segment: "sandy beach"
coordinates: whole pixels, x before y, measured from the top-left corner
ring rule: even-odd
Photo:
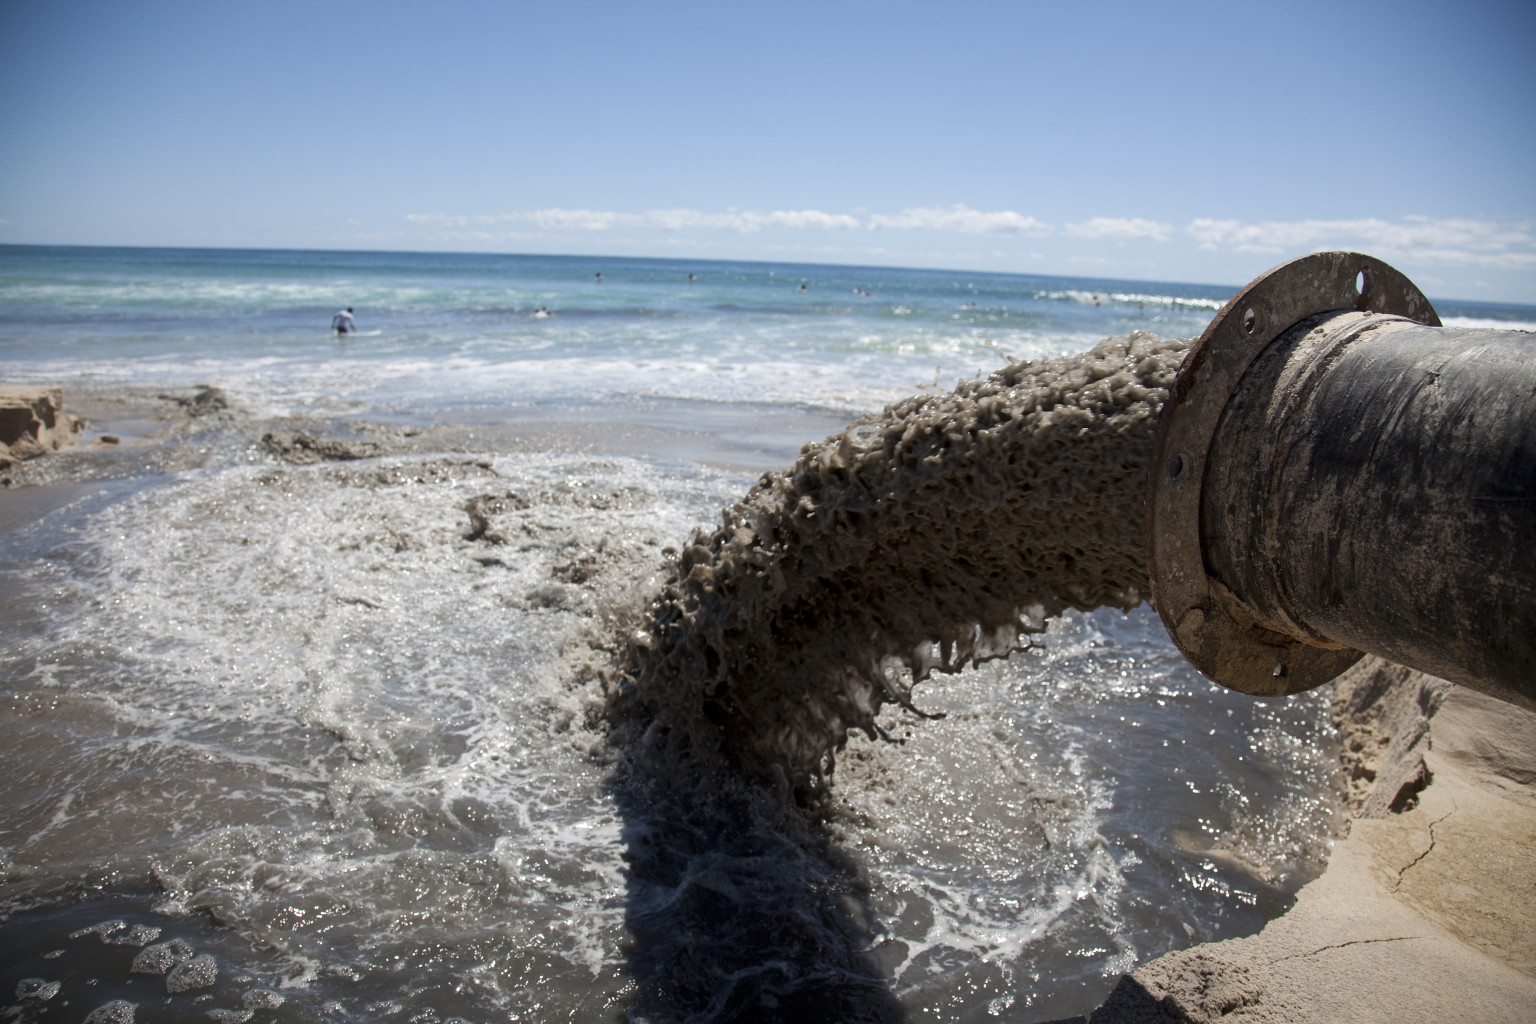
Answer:
[[[1323,874],[1300,890],[1294,907],[1250,937],[1197,945],[1156,959],[1125,976],[1099,1010],[1070,1020],[1093,1024],[1238,1021],[1291,1022],[1438,1020],[1525,1021],[1536,1011],[1536,945],[1529,925],[1536,907],[1536,715],[1434,678],[1369,657],[1331,686],[1332,721],[1340,736],[1340,767],[1348,783],[1340,809],[1347,819]],[[5,529],[16,529],[77,498],[102,477],[111,477],[125,450],[152,451],[218,399],[195,391],[190,395],[84,396],[79,405],[94,435],[112,432],[127,444],[87,444],[67,481],[8,490],[0,503]],[[512,446],[571,446],[573,433],[547,424],[506,424],[495,430],[444,427],[427,435],[352,425],[349,440],[335,437],[317,444],[306,429],[335,434],[335,425],[298,422],[262,436],[266,452],[293,463],[344,461],[422,451],[493,452]],[[738,467],[741,441],[729,432],[737,423],[715,420],[690,436],[628,424],[617,439],[602,425],[587,424],[591,446],[659,452]],[[804,423],[744,425],[740,436],[756,440]]]
[[[88,254],[39,295],[12,378],[54,388],[84,425],[72,444],[11,465],[0,501],[0,567],[7,607],[0,766],[12,778],[0,847],[2,985],[58,980],[62,998],[152,1006],[166,1020],[218,1010],[284,1020],[635,1016],[649,1020],[804,1019],[809,1007],[842,1019],[1046,1021],[1088,1013],[1129,975],[1217,942],[1247,942],[1301,913],[1349,813],[1328,691],[1260,702],[1200,678],[1145,604],[1120,612],[1146,584],[1135,551],[1151,409],[1182,343],[1141,339],[1083,358],[1106,336],[1187,337],[1220,301],[1205,288],[1142,289],[900,271],[797,290],[803,268],[716,266],[696,280],[659,260],[612,266],[599,289],[589,261],[290,255],[263,311],[244,308],[270,257],[200,256],[201,299],[173,307],[190,256]],[[733,758],[760,740],[766,776],[680,788],[633,769],[655,722],[709,736],[698,714],[734,720]],[[314,280],[367,273],[380,334],[355,341],[312,333]],[[675,695],[650,674],[643,713],[624,711],[629,646],[648,643],[681,672]],[[755,649],[727,678],[766,681],[757,717],[706,674]],[[700,613],[712,587],[739,596],[721,645]],[[1081,429],[1097,437],[1093,488],[1056,436]],[[88,321],[48,305],[60,288],[90,297],[121,275]],[[773,712],[816,678],[829,717]],[[1000,654],[1007,614],[1021,599],[1029,649]],[[672,647],[658,595],[703,631]],[[420,309],[416,280],[447,271],[456,285]],[[858,678],[817,671],[860,650]],[[1006,353],[1055,370],[994,372]],[[1030,598],[1041,574],[1072,584]],[[555,316],[528,318],[562,288]],[[507,275],[544,283],[511,294]],[[141,953],[166,969],[135,972]]]
[[[1350,783],[1340,810],[1350,818],[1322,876],[1301,889],[1295,906],[1254,936],[1192,946],[1143,965],[1122,980],[1102,1007],[1077,1021],[1298,1021],[1435,1019],[1524,1020],[1536,1002],[1536,956],[1526,922],[1536,900],[1531,836],[1536,834],[1536,770],[1527,753],[1536,745],[1536,718],[1460,688],[1369,659],[1332,688],[1332,719],[1340,737],[1341,767]],[[78,406],[89,424],[78,449],[13,466],[20,479],[0,496],[6,530],[19,529],[105,485],[137,488],[146,464],[171,473],[193,469],[204,445],[181,443],[188,434],[236,421],[224,396],[194,389],[181,393],[82,395]],[[444,451],[483,455],[519,446],[570,445],[571,435],[507,424],[496,430],[447,426],[417,433],[376,425],[300,421],[264,423],[249,447],[261,457],[298,466],[358,462]],[[722,462],[739,449],[731,439],[705,429],[676,441],[674,430],[660,442],[665,449],[686,446],[696,458],[707,443]],[[593,444],[632,449],[652,438],[627,428],[618,439],[591,424]],[[92,440],[105,432],[122,439],[108,446]],[[1471,982],[1448,987],[1446,971]]]

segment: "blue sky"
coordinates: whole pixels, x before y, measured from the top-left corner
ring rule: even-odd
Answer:
[[[1359,248],[1395,263],[1433,296],[1536,303],[1536,3],[1197,4],[874,3],[187,3],[0,0],[0,242],[557,252],[886,264],[1239,284],[1281,260],[1321,248]]]

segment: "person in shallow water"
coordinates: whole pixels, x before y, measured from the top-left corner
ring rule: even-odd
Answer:
[[[353,307],[348,307],[333,316],[331,327],[338,334],[355,333],[356,328],[353,316]]]

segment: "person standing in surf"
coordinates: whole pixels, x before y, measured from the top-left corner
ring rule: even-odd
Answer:
[[[348,307],[333,316],[331,327],[336,334],[341,335],[357,332],[353,316],[353,307]]]

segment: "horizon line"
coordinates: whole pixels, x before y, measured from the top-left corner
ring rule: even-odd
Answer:
[[[288,246],[153,245],[110,243],[97,243],[0,242],[0,249],[103,249],[232,252],[430,255],[443,256],[538,258],[582,260],[636,260],[658,262],[796,266],[975,274],[993,277],[1028,277],[1067,280],[1118,282],[1132,284],[1173,284],[1215,289],[1233,289],[1233,295],[1263,274],[1239,284],[1128,277],[1098,277],[1052,273],[967,269],[893,264],[840,263],[809,260],[772,260],[704,257],[694,260],[673,256],[629,255],[590,253],[499,252],[443,249],[339,248]],[[1462,299],[1445,296],[1440,301],[1467,305],[1500,306],[1536,310],[1536,303],[1481,299]],[[1286,263],[1288,258],[1266,269],[1264,273]]]

